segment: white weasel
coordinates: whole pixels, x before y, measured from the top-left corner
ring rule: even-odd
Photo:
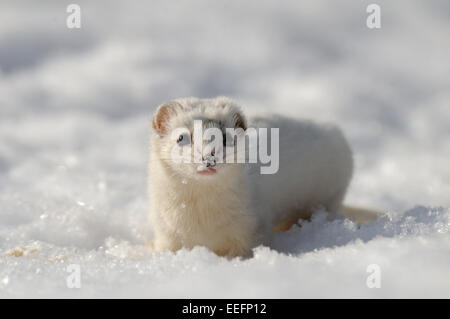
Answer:
[[[247,120],[237,104],[228,98],[219,97],[212,99],[184,98],[175,100],[159,106],[153,118],[149,170],[150,216],[155,238],[155,248],[160,251],[194,247],[198,245],[207,247],[219,255],[231,257],[250,255],[253,247],[269,241],[273,231],[287,229],[300,218],[309,218],[314,209],[321,207],[330,212],[338,212],[352,176],[353,162],[350,148],[340,129],[328,124],[320,124],[304,120],[296,120],[278,116],[253,117]],[[177,163],[172,160],[171,149],[181,140],[195,151],[196,146],[191,136],[195,119],[202,119],[204,127],[231,128],[240,128],[244,130],[250,127],[279,128],[279,169],[276,174],[260,175],[258,165],[248,164],[219,163],[212,168],[198,171],[198,163]],[[183,137],[172,134],[176,128],[187,127],[187,133]],[[206,148],[202,157],[212,156],[210,150]]]

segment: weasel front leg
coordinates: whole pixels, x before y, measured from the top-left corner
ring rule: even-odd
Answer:
[[[153,219],[154,231],[154,247],[156,251],[160,252],[168,250],[174,252],[182,248],[182,244],[179,236],[162,225],[161,226],[162,220]]]
[[[248,258],[252,256],[252,251],[251,247],[243,244],[244,243],[237,242],[233,240],[229,240],[231,241],[228,241],[226,247],[224,247],[219,249],[215,249],[214,252],[219,256],[226,257],[230,259],[237,257],[239,257]]]
[[[182,248],[182,244],[181,243],[175,236],[159,235],[155,237],[154,246],[155,250],[159,252],[167,251],[168,250],[174,252]]]

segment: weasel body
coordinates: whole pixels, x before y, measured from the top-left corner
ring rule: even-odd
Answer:
[[[205,246],[219,255],[231,257],[250,255],[252,248],[260,244],[269,242],[273,231],[287,229],[300,218],[309,218],[315,208],[323,208],[330,212],[338,212],[352,175],[352,154],[347,142],[339,129],[328,124],[319,124],[309,121],[289,119],[281,116],[263,116],[246,118],[236,103],[227,98],[221,97],[213,99],[185,98],[166,103],[158,107],[153,119],[149,168],[150,216],[155,238],[155,249],[177,251],[181,248],[192,248],[197,245]],[[201,120],[203,128],[214,128],[225,132],[225,127],[245,130],[249,128],[279,128],[279,156],[278,171],[273,174],[261,174],[260,164],[244,163],[211,163],[209,158],[218,156],[203,142],[201,150],[193,138],[194,120]],[[174,162],[172,153],[175,146],[184,150],[192,150],[191,157],[200,152],[204,167],[199,171],[199,162]],[[184,128],[185,132],[180,134],[179,128]]]

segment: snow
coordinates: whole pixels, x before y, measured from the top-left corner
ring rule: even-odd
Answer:
[[[77,1],[82,10],[82,30],[70,30],[65,27],[66,10],[59,2],[15,2],[10,0],[0,3],[0,227],[0,297],[289,297],[450,297],[450,115],[449,6],[447,1],[377,1],[382,11],[382,29],[369,31],[365,25],[367,2],[343,1],[337,8],[328,1],[249,1],[200,1],[178,4],[155,0],[149,5],[110,1],[106,11],[102,2]],[[360,227],[346,219],[327,219],[324,212],[318,212],[311,221],[276,236],[271,247],[256,247],[253,258],[244,260],[219,258],[202,247],[171,253],[155,253],[150,244],[152,237],[147,218],[146,169],[151,114],[159,103],[173,98],[185,96],[208,97],[227,94],[241,102],[247,111],[275,111],[294,116],[339,122],[355,151],[356,172],[345,202],[386,211],[388,216]],[[81,289],[67,287],[68,265],[80,265]],[[376,264],[381,271],[381,288],[367,288],[368,266]]]

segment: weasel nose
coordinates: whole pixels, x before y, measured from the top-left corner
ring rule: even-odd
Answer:
[[[206,167],[212,167],[216,166],[216,160],[214,156],[212,155],[207,155],[203,157],[203,163],[206,164]]]

